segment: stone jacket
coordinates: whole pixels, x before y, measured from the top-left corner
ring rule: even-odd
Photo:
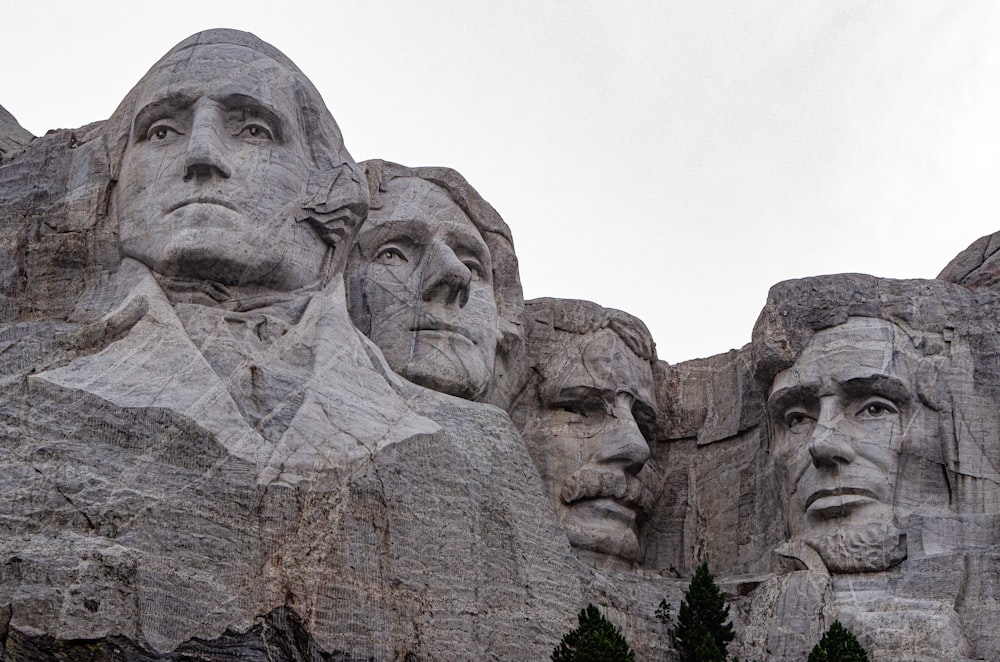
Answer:
[[[106,294],[83,298],[78,317],[95,317],[94,307],[111,308],[80,333],[113,340],[97,353],[81,356],[60,367],[29,376],[28,383],[31,392],[59,389],[90,394],[122,409],[162,409],[181,416],[210,434],[232,455],[257,467],[258,481],[295,483],[313,472],[346,467],[380,447],[414,435],[435,433],[440,426],[412,411],[404,399],[393,390],[390,380],[400,381],[383,365],[376,349],[351,325],[343,301],[343,285],[339,279],[309,299],[299,321],[268,344],[242,352],[243,362],[221,378],[189,336],[172,304],[144,265],[126,257],[120,269],[103,288]],[[247,421],[246,407],[237,403],[245,376],[284,392],[280,402],[262,420]],[[285,422],[277,433],[272,428],[275,408]],[[218,324],[235,317],[220,311]],[[284,359],[289,356],[305,357],[296,363]],[[268,396],[257,389],[249,398]]]

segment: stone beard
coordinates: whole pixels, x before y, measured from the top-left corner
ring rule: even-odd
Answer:
[[[792,536],[815,547],[831,572],[877,572],[899,564],[906,556],[905,533],[901,523],[925,501],[931,503],[948,488],[915,484],[900,470],[907,456],[934,457],[941,442],[934,413],[917,396],[917,371],[921,356],[904,330],[890,322],[868,318],[850,318],[846,324],[816,332],[793,366],[775,377],[768,402],[779,468],[783,467],[791,491],[789,520]]]

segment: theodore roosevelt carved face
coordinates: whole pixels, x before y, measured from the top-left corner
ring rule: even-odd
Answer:
[[[923,487],[903,475],[905,453],[932,456],[939,439],[933,412],[918,398],[918,368],[921,357],[907,333],[888,321],[866,318],[850,318],[847,323],[817,332],[791,367],[774,377],[768,403],[779,464],[785,468],[791,493],[790,522],[791,533],[816,548],[830,570],[840,572],[878,571],[893,566],[905,557],[903,530],[905,519],[919,502]]]
[[[527,445],[571,544],[583,558],[597,562],[604,556],[632,562],[641,560],[640,525],[648,517],[653,497],[638,475],[650,456],[655,400],[651,365],[652,341],[641,322],[619,311],[606,310],[588,302],[570,302],[551,299],[528,303],[525,315],[532,317],[528,333],[528,350],[532,371],[532,394],[538,394],[534,404],[521,400],[515,407],[529,406],[529,411],[516,412]],[[561,320],[545,324],[550,311],[565,306],[573,310]]]

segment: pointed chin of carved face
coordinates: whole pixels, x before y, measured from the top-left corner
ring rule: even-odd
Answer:
[[[641,548],[635,529],[635,512],[610,499],[579,503],[566,509],[561,519],[569,541],[575,549],[619,558],[626,561],[637,562],[641,560]]]

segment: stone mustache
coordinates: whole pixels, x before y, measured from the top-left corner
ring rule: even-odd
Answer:
[[[995,617],[1000,541],[999,330],[993,241],[976,242],[935,280],[895,281],[848,273],[776,284],[745,348],[672,366],[658,360],[650,331],[632,315],[578,300],[523,299],[511,229],[463,176],[450,169],[353,160],[319,92],[288,58],[250,33],[212,29],[183,40],[152,67],[107,121],[30,140],[12,129],[0,141],[0,495],[0,632],[11,659],[131,659],[492,659],[543,659],[589,600],[601,604],[645,659],[672,646],[653,613],[661,598],[677,604],[693,567],[707,559],[737,604],[740,657],[800,660],[834,617],[851,626],[876,659],[988,659],[1000,654],[1000,642],[984,624]],[[936,638],[921,637],[924,621],[935,623]]]

